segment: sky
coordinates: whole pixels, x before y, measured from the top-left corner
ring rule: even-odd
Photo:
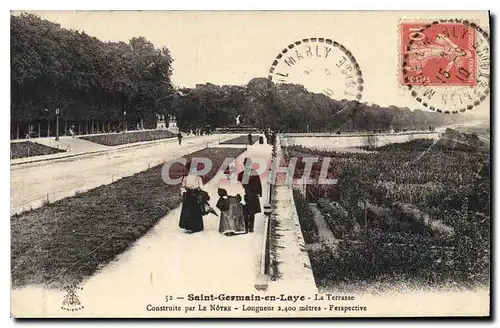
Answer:
[[[400,39],[398,27],[401,20],[437,19],[450,17],[473,20],[488,29],[488,12],[375,12],[369,11],[353,12],[293,12],[271,11],[235,12],[157,11],[39,11],[33,13],[67,28],[83,31],[103,41],[127,41],[135,36],[144,36],[156,46],[169,48],[174,58],[172,81],[178,87],[190,87],[208,82],[220,85],[228,84],[243,85],[254,77],[267,77],[272,63],[281,50],[297,40],[314,37],[330,38],[345,46],[355,57],[363,74],[364,88],[361,100],[383,106],[394,105],[414,109],[422,107],[410,94],[406,87],[400,86],[398,82],[398,70],[400,54]],[[489,98],[473,109],[474,113],[484,115],[489,113]],[[290,82],[302,82],[291,77]],[[322,80],[315,80],[316,84],[322,85]]]

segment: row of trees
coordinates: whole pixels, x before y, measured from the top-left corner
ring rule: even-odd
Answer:
[[[265,127],[270,126],[277,130],[286,131],[333,131],[337,130],[348,131],[363,131],[399,129],[426,129],[430,126],[440,126],[452,123],[457,123],[465,118],[440,113],[396,107],[396,106],[383,107],[357,101],[339,100],[332,99],[323,94],[309,93],[302,85],[288,84],[276,84],[265,78],[254,78],[245,86],[220,86],[208,83],[191,88],[183,88],[180,94],[176,94],[177,108],[179,112],[179,125],[184,128],[188,128],[193,125],[206,123],[217,126],[234,124],[234,118],[239,114],[243,115],[244,124],[259,127]]]
[[[11,120],[22,123],[53,120],[56,108],[60,108],[61,120],[75,123],[95,120],[103,122],[121,122],[125,110],[127,119],[131,122],[154,122],[156,113],[163,112],[168,109],[173,88],[170,79],[173,60],[167,48],[156,49],[152,43],[142,37],[133,38],[128,42],[103,42],[82,32],[64,29],[59,25],[30,14],[23,14],[19,16],[11,16]]]
[[[59,108],[63,126],[74,125],[77,133],[114,130],[127,120],[129,128],[139,122],[142,127],[154,127],[156,114],[176,114],[180,128],[187,129],[209,125],[213,127],[232,125],[237,115],[242,115],[245,124],[263,128],[269,126],[282,131],[380,130],[421,128],[443,125],[456,117],[438,113],[394,107],[382,107],[356,101],[334,100],[324,95],[308,92],[302,85],[286,84],[276,84],[265,78],[256,78],[242,86],[220,86],[207,83],[193,88],[182,88],[175,92],[170,79],[172,72],[172,56],[167,48],[158,49],[143,37],[133,38],[128,42],[103,42],[82,32],[64,29],[59,25],[30,14],[23,14],[19,16],[11,16],[11,91],[12,105],[11,114],[13,135],[24,135],[29,124],[44,126],[53,131],[55,124],[55,109]]]

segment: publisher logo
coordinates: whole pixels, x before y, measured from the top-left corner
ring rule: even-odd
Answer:
[[[64,297],[62,302],[61,309],[71,312],[82,310],[84,307],[81,302],[77,293],[83,289],[82,287],[79,287],[72,285],[68,286],[67,286],[62,289],[65,293]]]

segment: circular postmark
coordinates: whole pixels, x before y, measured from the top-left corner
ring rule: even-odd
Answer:
[[[306,38],[290,44],[281,51],[271,65],[268,78],[272,81],[279,83],[291,83],[303,85],[309,92],[322,93],[331,98],[353,100],[360,100],[364,89],[362,72],[353,54],[346,47],[334,40],[323,38]]]
[[[414,98],[424,107],[437,112],[457,114],[472,109],[486,99],[490,91],[490,39],[488,33],[476,24],[467,20],[453,19],[444,19],[430,22],[405,22],[400,24],[401,44],[401,76],[400,83],[406,87]]]

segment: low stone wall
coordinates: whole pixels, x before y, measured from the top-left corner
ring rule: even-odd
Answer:
[[[276,198],[275,217],[278,222],[275,237],[279,239],[274,242],[279,246],[276,249],[276,258],[278,265],[279,278],[275,281],[271,281],[267,291],[276,292],[297,292],[306,295],[311,295],[317,293],[317,289],[311,265],[299,221],[293,196],[293,191],[292,186],[281,185],[276,187]],[[277,158],[281,157],[281,150],[279,138],[278,137],[276,146],[277,150]]]
[[[417,135],[436,134],[439,132],[435,131],[404,131],[406,132],[382,133],[358,132],[343,133],[339,134],[332,132],[322,132],[300,133],[282,133],[280,137],[334,137],[338,138],[351,137],[355,137],[378,136],[393,136],[408,135],[412,135],[419,134]]]
[[[393,143],[401,143],[410,141],[416,139],[435,139],[440,135],[436,132],[421,132],[417,133],[382,134],[348,135],[325,135],[289,134],[283,135],[283,143],[289,146],[293,145],[297,145],[311,148],[328,150],[333,149],[351,148],[363,146],[371,146],[378,147]]]

